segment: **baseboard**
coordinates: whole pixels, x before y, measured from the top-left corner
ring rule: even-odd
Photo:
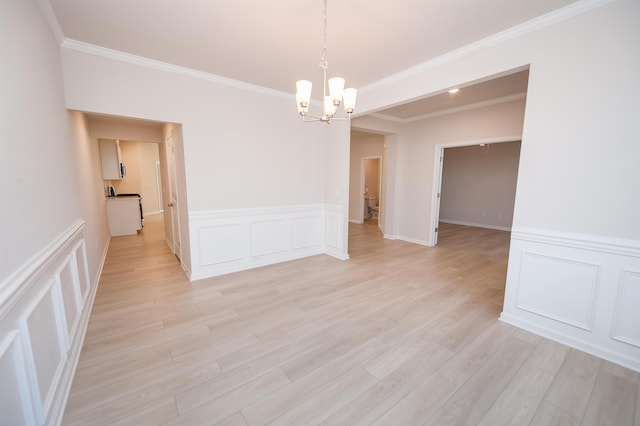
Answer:
[[[510,249],[502,319],[512,324],[635,370],[640,372],[640,312],[637,308],[640,304],[640,241],[571,233],[515,227],[511,233]]]
[[[511,231],[511,227],[506,227],[486,224],[469,222],[461,221],[448,220],[444,219],[439,219],[439,222],[450,224],[460,225],[467,226],[489,229],[505,231]]]
[[[636,358],[622,355],[620,353],[608,350],[600,346],[593,345],[587,341],[559,332],[556,330],[542,326],[534,322],[524,320],[515,316],[510,315],[503,312],[498,319],[504,322],[556,342],[607,360],[635,371],[640,372],[640,360]]]

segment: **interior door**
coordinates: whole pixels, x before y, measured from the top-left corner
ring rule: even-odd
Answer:
[[[179,215],[176,177],[175,152],[173,134],[167,139],[167,164],[169,175],[168,184],[169,182],[169,200],[167,207],[169,208],[171,220],[173,252],[179,260],[181,257],[181,248],[179,224]]]

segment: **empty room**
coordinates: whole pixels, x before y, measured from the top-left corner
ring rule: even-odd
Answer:
[[[471,425],[640,424],[640,175],[637,125],[640,65],[640,3],[635,0],[533,0],[369,2],[352,0],[142,1],[5,0],[0,3],[3,154],[0,253],[0,410],[6,425],[167,424]]]

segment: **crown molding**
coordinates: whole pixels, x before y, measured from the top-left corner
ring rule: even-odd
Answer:
[[[526,98],[526,92],[516,94],[474,103],[461,106],[437,111],[408,118],[400,118],[390,115],[379,113],[373,113],[368,115],[381,119],[402,124],[429,119],[440,116],[472,110],[509,102]]]
[[[617,0],[580,0],[569,5],[482,39],[437,57],[384,78],[359,89],[359,93],[367,93],[443,65],[454,61],[470,54],[502,43],[542,29],[554,24],[564,21],[610,3]]]
[[[44,16],[58,43],[61,45],[65,39],[64,34],[56,17],[55,13],[52,8],[49,0],[38,0],[38,5],[42,12]]]
[[[239,89],[290,100],[292,95],[288,93],[217,75],[144,57],[119,51],[72,39],[66,38],[61,44],[62,48],[102,57],[118,61],[185,76]]]

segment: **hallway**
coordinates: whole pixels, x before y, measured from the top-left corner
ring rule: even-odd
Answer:
[[[442,226],[438,248],[382,239],[375,225],[350,225],[350,261],[341,261],[322,255],[190,283],[164,241],[161,216],[146,218],[146,226],[138,236],[112,238],[63,424],[268,424],[436,424],[597,424],[638,425],[638,374],[597,358],[541,338],[498,321],[503,297],[509,233],[450,225]]]

